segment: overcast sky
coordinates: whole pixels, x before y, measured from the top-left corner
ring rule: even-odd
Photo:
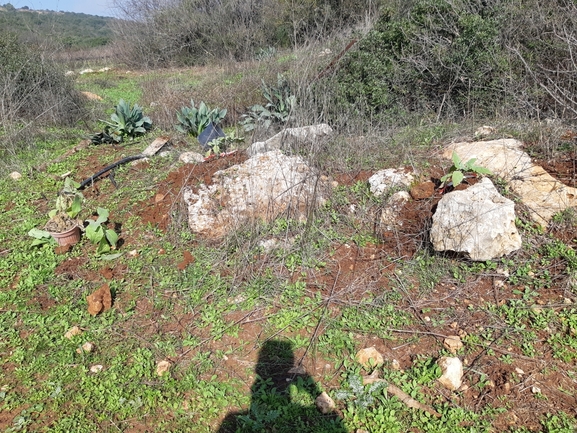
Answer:
[[[27,6],[31,9],[40,10],[49,10],[67,12],[85,13],[85,14],[105,16],[113,16],[114,14],[112,8],[112,0],[10,0],[0,0],[0,4],[11,3],[14,7],[19,8]]]

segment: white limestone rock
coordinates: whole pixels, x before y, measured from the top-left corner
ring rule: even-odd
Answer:
[[[437,362],[441,368],[442,372],[442,376],[438,379],[439,383],[449,390],[454,391],[458,390],[462,386],[463,369],[463,365],[460,359],[456,357],[441,357]]]
[[[446,148],[442,155],[449,160],[454,150],[464,162],[472,158],[476,158],[475,164],[489,169],[495,175],[506,181],[512,190],[528,208],[532,219],[545,228],[555,214],[569,207],[577,207],[577,189],[566,185],[553,177],[540,166],[533,164],[529,155],[522,150],[523,143],[514,139],[500,139],[498,140],[471,142],[464,142],[452,144]]]
[[[185,164],[203,163],[205,158],[204,156],[199,153],[195,152],[183,152],[179,157],[179,161],[180,161]]]
[[[314,125],[296,128],[288,128],[280,132],[267,140],[263,142],[255,142],[246,149],[246,153],[251,156],[275,150],[283,150],[295,145],[295,143],[301,145],[313,145],[320,140],[331,136],[333,132],[332,128],[326,124]]]
[[[324,183],[320,180],[316,170],[308,166],[302,158],[297,156],[287,156],[278,150],[254,156],[243,163],[215,173],[210,186],[200,185],[196,192],[189,188],[184,189],[184,200],[188,207],[189,219],[189,226],[193,232],[213,238],[221,237],[240,225],[252,220],[270,221],[282,213],[291,218],[305,219],[310,208],[324,203]]]
[[[445,195],[439,202],[433,218],[433,224],[430,235],[435,251],[451,251],[467,253],[472,260],[485,261],[508,254],[520,248],[522,241],[515,225],[514,202],[500,195],[492,183],[488,178],[483,178],[480,182],[462,191],[454,191]]]
[[[399,225],[402,225],[402,221],[399,220],[398,216],[403,207],[411,198],[409,193],[405,191],[399,191],[392,195],[386,202],[383,206],[383,208],[380,219],[383,228],[388,231],[392,230]]]
[[[318,410],[323,414],[328,414],[332,412],[336,409],[336,405],[334,401],[327,393],[323,391],[315,400],[315,404]]]
[[[401,168],[397,169],[390,168],[381,170],[372,175],[369,179],[370,189],[371,193],[376,196],[381,196],[391,189],[397,187],[408,188],[413,183],[414,177],[409,173],[405,173],[404,169]]]

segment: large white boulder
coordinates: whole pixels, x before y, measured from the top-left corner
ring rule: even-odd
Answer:
[[[445,195],[438,203],[436,212],[433,216],[433,223],[430,236],[435,251],[451,251],[467,253],[472,260],[481,261],[488,260],[508,254],[520,248],[522,241],[515,225],[514,203],[500,194],[488,178],[483,178],[480,182],[462,191],[454,191]]]
[[[255,142],[246,149],[246,153],[251,156],[275,150],[285,150],[297,145],[314,145],[320,140],[331,136],[333,132],[332,128],[326,124],[314,125],[296,128],[287,128],[267,140],[263,142]]]
[[[324,185],[315,169],[309,167],[301,157],[284,155],[281,151],[277,150],[253,156],[243,163],[215,173],[213,177],[213,184],[209,186],[202,184],[195,193],[190,187],[184,190],[184,200],[188,207],[189,226],[193,232],[210,237],[220,237],[248,221],[255,220],[269,221],[281,214],[300,219],[306,218],[309,210],[324,201],[322,192]]]
[[[495,175],[506,181],[514,193],[520,197],[522,203],[526,205],[533,220],[543,226],[547,226],[553,215],[568,208],[577,206],[577,189],[567,186],[547,173],[542,167],[534,164],[528,154],[522,150],[523,143],[514,139],[500,139],[491,141],[469,142],[463,142],[452,144],[445,149],[443,156],[450,159],[454,150],[464,162],[472,158],[477,158],[475,164],[489,169]]]

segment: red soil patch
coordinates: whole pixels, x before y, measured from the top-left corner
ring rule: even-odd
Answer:
[[[216,171],[223,170],[237,164],[244,162],[247,158],[243,152],[238,152],[223,158],[214,159],[205,163],[193,164],[187,164],[182,166],[176,170],[169,173],[166,179],[160,184],[156,195],[141,204],[139,214],[145,224],[150,224],[165,231],[171,221],[170,214],[174,207],[181,201],[183,188],[187,185],[196,191],[201,182],[208,186],[212,184],[212,177]],[[156,197],[162,197],[159,201]]]

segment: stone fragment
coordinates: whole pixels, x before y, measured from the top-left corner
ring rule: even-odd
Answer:
[[[495,127],[484,125],[476,129],[474,134],[476,138],[480,138],[489,136],[490,135],[495,134],[497,131]]]
[[[373,347],[368,347],[370,348],[365,348],[358,351],[356,355],[357,360],[363,367],[368,368],[373,368],[376,366],[382,365],[384,362],[383,356]]]
[[[103,369],[103,365],[94,365],[89,368],[91,369],[89,369],[91,373],[96,374],[100,373]]]
[[[112,305],[112,298],[110,289],[108,284],[106,283],[97,290],[87,297],[88,309],[89,314],[95,316],[100,313],[106,311],[110,309]]]
[[[403,168],[394,169],[392,168],[388,168],[377,172],[370,177],[368,181],[370,186],[371,193],[377,197],[387,193],[391,188],[408,188],[414,180],[414,178],[410,173],[406,173]]]
[[[79,92],[87,99],[89,100],[93,100],[100,101],[104,99],[100,96],[94,93],[86,91],[81,91],[83,92]]]
[[[468,253],[472,260],[485,261],[508,254],[520,248],[522,241],[515,224],[515,218],[514,203],[500,195],[488,178],[484,178],[479,182],[463,191],[454,191],[445,195],[439,202],[433,218],[433,225],[431,231],[431,240],[435,251],[451,251]]]
[[[450,159],[454,150],[464,162],[472,158],[476,158],[475,164],[489,169],[496,176],[508,183],[512,192],[516,194],[527,208],[532,219],[543,227],[547,226],[553,215],[569,207],[577,207],[577,189],[567,186],[547,173],[543,168],[534,164],[529,155],[522,150],[523,143],[513,139],[502,139],[488,141],[455,143],[447,147],[443,154],[445,158]]]
[[[336,405],[334,401],[327,393],[323,391],[315,400],[315,404],[318,410],[323,414],[328,414],[332,412],[336,409]]]
[[[430,181],[426,181],[428,182],[423,182],[416,185],[411,188],[410,193],[411,197],[415,200],[427,199],[433,196],[435,189],[435,184]]]
[[[85,352],[92,352],[94,349],[94,347],[93,343],[89,342],[85,342],[81,347]]]
[[[158,376],[162,376],[169,371],[171,367],[171,363],[170,362],[166,360],[162,360],[157,363],[156,369],[156,373]]]
[[[14,171],[15,172],[11,172],[9,176],[12,180],[16,180],[16,181],[21,179],[22,177],[21,173]]]
[[[246,153],[250,156],[254,156],[260,153],[264,153],[275,150],[284,150],[291,149],[296,150],[305,146],[309,147],[315,145],[319,142],[331,136],[333,132],[332,128],[326,124],[313,125],[297,128],[287,128],[267,140],[263,142],[256,142],[247,148]]]
[[[199,153],[195,152],[185,152],[180,155],[179,160],[180,161],[185,164],[202,163],[204,162],[204,156]]]
[[[399,214],[403,208],[403,207],[410,199],[409,193],[405,191],[400,191],[393,194],[385,203],[382,210],[380,220],[383,229],[389,231],[394,229],[397,225],[402,225],[402,221],[399,221]]]
[[[77,326],[74,326],[71,328],[64,334],[65,338],[70,339],[75,336],[78,335],[82,334],[82,333],[81,329]]]
[[[453,354],[454,354],[463,347],[463,344],[460,337],[459,336],[451,335],[444,339],[443,346],[448,350]]]
[[[286,156],[280,150],[254,155],[243,163],[215,173],[210,186],[202,184],[195,193],[191,188],[185,188],[183,196],[188,208],[188,220],[190,229],[194,232],[212,238],[219,238],[250,221],[271,221],[280,214],[303,221],[309,214],[310,209],[324,203],[324,189],[329,187],[320,181],[316,170],[308,166],[300,156]]]
[[[452,391],[458,390],[462,384],[463,371],[463,367],[462,363],[459,358],[455,357],[441,357],[437,362],[441,368],[442,372],[442,376],[438,380],[444,387]]]

